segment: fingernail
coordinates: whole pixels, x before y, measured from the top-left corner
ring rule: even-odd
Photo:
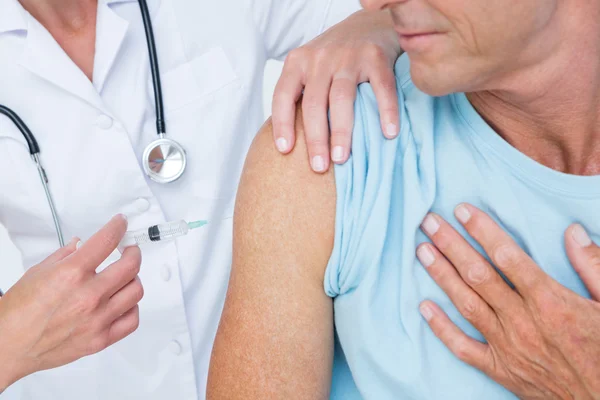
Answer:
[[[386,136],[389,138],[395,138],[398,134],[398,129],[396,125],[392,123],[388,123],[386,126]]]
[[[422,304],[419,309],[420,309],[420,312],[424,319],[428,322],[433,318],[433,312],[430,307],[425,304]]]
[[[572,230],[572,234],[573,238],[577,244],[583,248],[585,248],[591,245],[592,244],[592,240],[591,239],[584,228],[580,224],[576,224]]]
[[[76,244],[76,249],[78,250],[82,245],[82,244],[81,240],[78,240]]]
[[[424,246],[419,247],[417,251],[417,256],[422,265],[426,268],[430,267],[435,261],[435,255],[427,245],[422,245]]]
[[[314,171],[319,172],[323,172],[325,168],[325,165],[323,157],[319,156],[315,156],[312,160],[312,167]]]
[[[343,147],[339,146],[335,146],[333,149],[332,154],[332,160],[335,162],[341,162],[343,159],[344,155],[344,151]]]
[[[455,210],[455,215],[458,220],[463,224],[467,224],[471,217],[471,214],[468,209],[465,205],[459,205]]]
[[[288,141],[284,138],[280,138],[276,140],[276,145],[277,149],[281,152],[286,152],[288,149]]]
[[[427,236],[432,236],[436,234],[439,229],[440,225],[436,218],[432,215],[428,214],[422,223],[422,229],[429,235]]]
[[[123,214],[119,213],[121,214],[117,214],[112,218],[115,219],[120,219],[118,218],[125,220],[123,221],[127,221],[127,216],[124,214]]]

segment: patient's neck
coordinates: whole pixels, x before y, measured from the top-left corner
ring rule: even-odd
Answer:
[[[501,89],[468,94],[469,100],[487,122],[506,140],[517,149],[542,164],[565,173],[581,175],[600,175],[600,39],[600,25],[590,17],[588,40],[581,40],[582,35],[571,35],[578,40],[565,41],[558,50],[542,63],[527,71],[521,71],[506,80],[506,84],[498,85]]]

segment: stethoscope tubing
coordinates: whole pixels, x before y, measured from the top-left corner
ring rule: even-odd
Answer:
[[[152,24],[146,0],[139,0],[140,7],[147,40],[147,44],[149,56],[150,66],[153,83],[153,87],[155,100],[156,122],[157,134],[160,136],[166,134],[166,125],[164,113],[164,105],[162,91],[162,87],[159,70],[158,59]]]
[[[36,139],[32,132],[19,116],[12,110],[5,106],[0,104],[0,113],[6,116],[12,121],[22,134],[26,141],[30,154],[36,165],[49,205],[60,245],[62,248],[65,244],[63,235],[55,204],[50,190],[48,178],[40,159],[40,148]],[[146,0],[138,0],[144,25],[149,55],[151,72],[153,83],[155,102],[157,135],[161,138],[164,138],[166,131],[166,126],[164,112],[164,107],[158,62],[158,58],[156,48],[151,20]]]
[[[47,175],[39,157],[40,153],[40,149],[36,139],[28,127],[15,112],[5,106],[0,105],[0,113],[6,116],[14,123],[24,136],[28,146],[30,154],[36,165],[44,190],[52,215],[56,231],[60,246],[63,247],[65,243],[55,205],[49,186]]]

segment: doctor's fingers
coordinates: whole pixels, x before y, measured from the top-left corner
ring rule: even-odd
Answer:
[[[93,273],[100,264],[106,260],[111,253],[115,250],[125,234],[127,227],[127,220],[124,215],[119,214],[114,217],[88,240],[74,253],[65,260],[74,263],[76,267]]]
[[[373,62],[367,71],[368,79],[374,92],[377,102],[380,115],[380,120],[383,134],[386,138],[391,139],[396,138],[400,131],[400,121],[398,99],[398,93],[396,89],[396,81],[393,64],[389,65],[382,61],[381,57],[379,62]]]
[[[79,238],[73,238],[70,242],[63,247],[60,248],[50,255],[39,264],[42,265],[52,265],[56,263],[61,261],[76,251],[78,243],[80,242]]]
[[[121,316],[136,306],[142,299],[144,295],[144,290],[140,278],[136,276],[135,278],[111,297],[108,302],[104,311],[104,319],[109,326]]]
[[[318,173],[324,173],[329,169],[330,161],[329,145],[330,141],[328,115],[329,96],[332,80],[331,75],[320,72],[310,75],[307,81],[302,102],[302,110],[306,142],[307,146],[310,163],[313,170]]]
[[[272,111],[273,133],[276,146],[281,153],[286,154],[292,150],[295,144],[296,135],[295,132],[296,110],[296,104],[302,95],[305,79],[305,73],[302,65],[299,65],[300,60],[293,60],[297,57],[295,51],[290,53],[284,65],[281,76],[275,88],[272,105]]]
[[[331,133],[331,159],[336,163],[340,164],[346,162],[350,153],[352,134],[354,123],[354,106],[357,90],[357,83],[358,77],[345,72],[344,74],[339,74],[334,78],[329,96]]]
[[[115,262],[99,273],[94,277],[93,284],[94,289],[105,299],[109,299],[136,278],[140,271],[141,265],[141,251],[136,245],[125,249],[120,259]]]
[[[107,347],[110,346],[128,336],[136,330],[139,326],[140,317],[139,316],[139,307],[140,306],[136,305],[113,322],[108,332],[107,339]]]

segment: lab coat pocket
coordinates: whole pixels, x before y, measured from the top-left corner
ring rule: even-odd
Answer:
[[[170,186],[185,191],[195,197],[201,202],[217,199],[226,200],[234,196],[244,157],[235,157],[246,144],[234,133],[241,132],[243,128],[235,124],[238,119],[230,117],[232,113],[239,112],[231,106],[235,101],[241,81],[236,74],[223,48],[217,46],[208,49],[204,53],[185,63],[174,68],[163,75],[163,87],[167,135],[181,144],[187,152],[187,170],[178,181]]]
[[[213,47],[201,55],[172,69],[161,75],[161,79],[163,90],[165,113],[172,113],[213,93],[235,81],[237,77],[224,51],[221,47]]]

